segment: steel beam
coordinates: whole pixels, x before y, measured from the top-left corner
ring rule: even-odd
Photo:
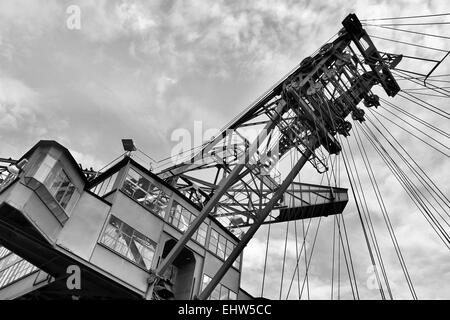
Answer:
[[[198,297],[199,300],[204,300],[208,298],[211,293],[247,245],[272,210],[274,206],[282,197],[284,193],[294,180],[297,175],[306,163],[311,155],[313,154],[313,150],[317,148],[318,140],[314,137],[310,142],[308,147],[302,156],[295,165],[267,204],[259,213],[255,222],[248,230],[226,260],[219,269],[205,289],[201,293]]]
[[[201,211],[200,213],[189,226],[185,233],[180,238],[164,260],[162,262],[155,272],[157,277],[160,279],[167,269],[173,262],[183,249],[186,244],[191,238],[201,224],[220,200],[221,197],[228,191],[229,187],[235,183],[238,176],[248,161],[257,150],[260,144],[265,138],[268,132],[270,132],[275,127],[280,116],[286,104],[281,102],[278,107],[278,116],[265,126],[263,130],[258,136],[246,153],[245,158],[241,160],[243,164],[237,164],[232,170],[227,177],[226,177],[220,182],[217,190]],[[150,284],[146,294],[147,299],[151,298],[153,293],[152,283]]]

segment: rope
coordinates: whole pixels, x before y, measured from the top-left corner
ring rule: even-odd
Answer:
[[[439,14],[421,15],[408,16],[398,17],[382,18],[364,19],[360,20],[363,21],[375,21],[382,20],[380,21],[387,20],[391,20],[408,19],[425,18],[430,17],[445,16],[449,16],[450,14],[450,13],[441,13],[443,14]]]

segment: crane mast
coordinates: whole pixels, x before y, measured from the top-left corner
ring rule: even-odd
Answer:
[[[345,119],[349,116],[363,123],[365,111],[360,107],[361,103],[367,108],[377,107],[379,98],[371,90],[376,85],[380,85],[388,96],[394,97],[400,89],[390,71],[400,62],[402,55],[379,53],[355,14],[351,14],[342,21],[343,26],[335,40],[322,46],[315,54],[304,59],[295,70],[280,81],[222,130],[220,134],[202,146],[201,150],[187,161],[161,171],[158,175],[191,198],[202,210],[156,271],[155,280],[159,278],[173,261],[206,217],[210,215],[228,222],[227,227],[231,230],[248,229],[239,235],[241,240],[200,296],[200,300],[207,298],[211,292],[262,224],[287,221],[341,213],[348,200],[346,189],[334,187],[297,183],[293,181],[307,161],[320,173],[326,172],[329,166],[326,155],[339,154],[341,147],[337,137],[350,135],[351,123]],[[282,181],[277,173],[276,163],[294,149],[300,157]],[[251,142],[241,131],[249,127],[259,128],[257,137]],[[276,208],[279,214],[268,222],[267,218]],[[308,201],[312,194],[316,202]],[[206,170],[210,179],[204,178]]]

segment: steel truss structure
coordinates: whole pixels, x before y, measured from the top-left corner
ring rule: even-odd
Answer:
[[[366,108],[378,107],[380,98],[371,91],[375,85],[380,85],[389,96],[394,97],[400,89],[390,70],[396,67],[403,56],[379,52],[355,15],[351,14],[342,21],[343,27],[335,40],[322,46],[315,54],[304,59],[296,69],[280,81],[253,104],[226,126],[218,136],[202,146],[200,151],[186,161],[161,171],[158,175],[180,190],[201,208],[200,213],[158,268],[149,286],[148,295],[153,295],[153,287],[162,276],[206,217],[211,214],[221,221],[228,221],[228,229],[245,231],[240,234],[240,242],[198,298],[206,299],[262,224],[280,222],[341,213],[348,200],[347,189],[293,182],[295,178],[308,161],[321,174],[329,169],[326,154],[338,154],[342,149],[336,135],[349,136],[352,126],[346,119],[349,115],[355,120],[363,122],[365,113],[359,106],[361,101]],[[290,152],[296,152],[300,157],[283,178],[275,166]],[[251,141],[243,132],[253,127],[259,134]],[[279,215],[267,218],[276,210]]]

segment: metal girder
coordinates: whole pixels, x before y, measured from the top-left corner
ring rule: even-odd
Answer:
[[[278,212],[278,214],[273,214],[272,219],[263,222],[263,224],[276,223],[332,215],[342,213],[348,201],[348,196],[347,189],[325,186],[294,182],[285,192],[283,197],[279,203],[272,208]],[[241,221],[238,216],[235,220],[231,218],[231,224],[228,228],[236,228],[249,227],[252,223]],[[245,215],[245,213],[236,211],[235,215],[240,214]]]
[[[198,204],[202,210],[157,270],[157,275],[163,274],[164,269],[168,267],[208,214],[221,218],[226,217],[236,218],[227,226],[231,229],[243,227],[247,228],[236,248],[201,295],[205,299],[260,226],[274,209],[279,210],[274,222],[280,222],[341,213],[348,200],[346,189],[293,183],[293,178],[308,160],[320,174],[328,170],[325,154],[339,154],[341,147],[335,135],[348,136],[352,126],[346,119],[350,114],[354,120],[364,122],[364,111],[358,106],[362,101],[365,107],[379,106],[378,97],[370,91],[374,85],[381,84],[388,95],[393,96],[398,92],[398,86],[389,69],[398,64],[402,56],[388,55],[379,53],[355,15],[349,15],[343,22],[344,27],[335,40],[321,47],[315,55],[306,58],[290,73],[276,84],[238,117],[224,128],[218,136],[202,146],[201,150],[189,160],[161,171],[158,176],[171,182],[175,186],[182,186],[177,182],[181,178],[199,186],[189,188],[191,192],[207,193],[209,198]],[[302,159],[291,169],[281,185],[278,181],[279,176],[274,165],[292,151]],[[251,141],[244,136],[241,130],[250,126],[258,130],[257,138]],[[214,166],[218,172],[208,178],[195,178],[196,173],[202,173]],[[219,170],[223,170],[223,179],[219,179]],[[355,47],[360,54],[355,53]]]

